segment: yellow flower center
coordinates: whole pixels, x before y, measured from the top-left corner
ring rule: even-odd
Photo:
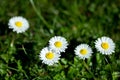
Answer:
[[[104,49],[108,49],[109,48],[109,44],[107,42],[103,42],[101,45],[102,48]]]
[[[80,54],[85,55],[86,55],[88,51],[86,50],[88,49],[81,49],[80,52]]]
[[[18,21],[14,23],[16,24],[15,25],[19,28],[22,26],[22,22]]]
[[[53,44],[58,48],[60,48],[62,46],[62,42],[58,41],[57,41]]]
[[[48,52],[47,54],[46,52],[46,57],[47,59],[51,59],[54,58],[54,54],[52,52]]]

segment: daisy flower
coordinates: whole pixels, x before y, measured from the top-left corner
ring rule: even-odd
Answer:
[[[54,52],[47,47],[46,47],[42,49],[39,55],[39,56],[42,61],[42,63],[49,65],[54,65],[52,64],[57,63],[60,58],[60,54]]]
[[[100,37],[102,38],[98,38],[95,42],[95,46],[96,48],[100,53],[108,55],[113,53],[115,48],[115,44],[112,39],[111,39],[108,37]]]
[[[82,59],[89,58],[91,56],[92,52],[92,50],[90,46],[86,44],[81,44],[77,46],[74,51],[75,51],[75,54]]]
[[[29,25],[28,21],[24,18],[20,16],[16,16],[18,17],[13,17],[9,20],[8,25],[10,29],[14,29],[12,30],[18,32],[16,33],[21,33],[26,31],[29,27]]]
[[[56,37],[52,37],[49,41],[49,45],[50,49],[51,49],[56,52],[60,53],[61,52],[65,52],[66,47],[67,49],[68,44],[65,38],[60,36],[54,36]]]

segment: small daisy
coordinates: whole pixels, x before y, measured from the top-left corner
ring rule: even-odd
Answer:
[[[46,47],[42,49],[39,56],[42,61],[42,63],[44,63],[48,65],[54,65],[52,64],[57,63],[60,58],[60,54],[54,52],[47,47]]]
[[[81,44],[77,46],[74,51],[76,52],[74,53],[82,59],[89,58],[91,56],[92,52],[92,50],[90,46],[86,44]]]
[[[8,24],[10,29],[14,29],[12,30],[18,32],[16,33],[21,33],[26,31],[29,27],[29,25],[28,21],[24,18],[20,16],[16,16],[18,17],[13,17],[10,19]]]
[[[102,38],[98,38],[95,42],[95,46],[97,50],[103,54],[104,54],[108,55],[113,53],[115,48],[115,44],[112,39],[111,39],[108,37],[100,37]]]
[[[54,36],[56,37],[52,37],[49,41],[49,45],[50,49],[51,49],[56,52],[60,53],[61,52],[65,52],[66,47],[67,49],[68,44],[65,38],[60,36]]]

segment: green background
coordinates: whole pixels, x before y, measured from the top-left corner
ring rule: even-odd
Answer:
[[[120,77],[120,21],[120,0],[13,0],[0,0],[0,80],[56,80],[110,80],[118,80]],[[56,64],[52,66],[48,66],[42,63],[42,62],[39,58],[39,54],[42,48],[48,46],[48,42],[51,37],[53,37],[54,36],[62,36],[66,38],[69,44],[68,48],[65,53],[61,53],[61,59],[58,64]],[[96,50],[94,45],[94,41],[98,38],[103,36],[107,36],[110,37],[114,41],[116,45],[115,51],[116,52],[111,55],[103,55]],[[16,16],[23,16],[29,21],[30,27],[25,33],[18,34],[10,29],[8,27],[8,22],[10,18]],[[92,48],[94,53],[92,55],[89,59],[82,60],[75,56],[74,52],[74,48],[81,43],[85,43],[90,45]]]

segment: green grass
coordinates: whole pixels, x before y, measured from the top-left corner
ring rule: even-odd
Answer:
[[[16,1],[8,0],[1,0],[0,3],[0,80],[21,80],[25,79],[30,80],[94,80],[118,80],[120,77],[120,57],[119,52],[120,54],[120,1],[118,0],[111,0],[113,1],[107,0],[104,1],[100,0],[14,0]],[[42,62],[39,58],[39,54],[41,50],[42,49],[48,45],[48,43],[49,39],[54,36],[62,36],[66,38],[69,44],[68,48],[65,53],[62,53],[61,59],[58,64],[57,64],[53,66],[48,66],[42,63]],[[113,39],[113,40],[116,44],[115,52],[111,55],[103,55],[97,51],[96,50],[94,45],[94,41],[98,38],[103,36],[107,36]],[[28,20],[30,24],[30,28],[24,33],[18,34],[10,29],[8,27],[8,23],[9,19],[14,16],[22,16],[26,18]],[[93,54],[89,59],[82,60],[75,56],[74,52],[74,48],[81,43],[85,43],[89,44],[92,48],[94,53]]]

